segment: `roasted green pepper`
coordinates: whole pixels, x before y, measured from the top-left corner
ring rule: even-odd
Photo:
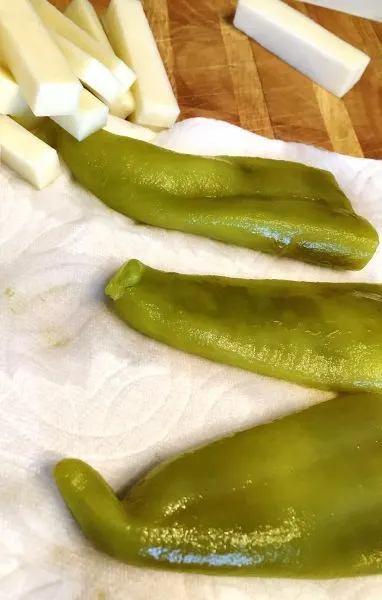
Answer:
[[[221,157],[217,158],[202,157],[180,154],[163,149],[151,144],[101,131],[80,142],[62,130],[56,130],[56,146],[77,180],[110,207],[140,222],[169,229],[175,229],[264,252],[343,269],[361,269],[370,261],[379,243],[378,234],[366,220],[355,214],[349,201],[330,173],[295,163],[258,158]]]
[[[382,396],[361,394],[340,397],[268,424],[249,429],[177,457],[157,467],[133,487],[123,500],[119,501],[102,477],[82,461],[71,459],[64,460],[55,467],[55,478],[64,500],[86,535],[98,549],[122,561],[134,565],[213,574],[316,578],[344,577],[382,573]]]
[[[111,297],[115,311],[131,327],[155,339],[190,353],[266,375],[322,389],[372,391],[382,390],[382,285],[357,283],[342,284],[332,283],[315,283],[272,280],[248,280],[209,276],[194,276],[158,271],[132,259],[113,276],[106,289],[106,294]]]

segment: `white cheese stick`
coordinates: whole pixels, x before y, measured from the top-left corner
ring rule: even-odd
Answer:
[[[27,104],[23,97],[19,86],[6,66],[0,65],[0,114],[8,115],[15,119],[20,124],[27,129],[33,129],[41,122],[42,118],[35,116]]]
[[[113,49],[107,37],[102,24],[93,6],[89,0],[72,0],[64,14],[106,48],[106,50],[113,52]],[[121,95],[108,105],[110,114],[124,119],[134,111],[135,105],[135,101],[131,90],[128,90]]]
[[[22,177],[39,189],[45,187],[59,176],[61,172],[60,164],[57,152],[52,148],[13,120],[7,116],[0,116],[0,145],[2,162],[16,172]]]
[[[109,106],[110,114],[124,119],[128,116],[134,111],[135,105],[135,101],[131,90],[130,89],[112,103]]]
[[[47,28],[62,36],[104,64],[121,83],[120,93],[130,88],[136,77],[130,68],[111,51],[106,50],[104,46],[91,37],[87,32],[82,29],[62,13],[47,0],[30,0],[33,7]],[[3,1],[13,2],[13,0],[1,0]]]
[[[68,18],[85,31],[101,44],[103,44],[108,51],[112,50],[111,46],[102,25],[92,4],[87,0],[72,0],[65,12],[65,14]]]
[[[0,114],[8,115],[14,113],[21,113],[29,107],[23,97],[19,86],[8,69],[4,66],[0,66]]]
[[[42,118],[35,116],[24,99],[19,86],[8,69],[4,64],[0,64],[0,114],[9,115],[20,124],[27,129],[33,129],[41,122]]]
[[[381,0],[299,0],[312,4],[343,12],[377,21],[382,22],[382,4]]]
[[[23,96],[36,116],[41,116],[55,114],[64,114],[73,111],[78,105],[81,86],[69,67],[63,55],[34,11],[28,0],[0,0],[0,44],[2,56],[20,87]]]
[[[93,133],[103,128],[107,122],[108,114],[108,110],[107,106],[86,90],[83,90],[80,99],[80,103],[79,107],[75,113],[71,115],[52,117],[52,120],[68,132],[79,141],[83,140]]]
[[[157,46],[141,3],[139,0],[111,0],[104,17],[104,22],[109,39],[117,55],[133,69],[137,76],[137,80],[133,87],[133,92],[136,104],[134,119],[138,124],[151,126],[170,127],[175,123],[180,111]]]
[[[62,36],[57,34],[53,34],[59,46],[73,71],[82,83],[91,90],[103,101],[108,104],[114,102],[120,95],[121,84],[114,76],[110,70],[102,63]]]
[[[149,129],[135,124],[115,116],[109,115],[106,126],[105,125],[104,130],[117,135],[129,137],[139,140],[149,142],[153,140],[156,136],[156,133]]]
[[[100,43],[109,51],[113,52],[112,47],[106,35],[105,31],[97,14],[93,6],[89,0],[72,0],[65,12],[65,15]],[[134,111],[135,103],[131,89],[121,95],[109,104],[109,109],[110,115],[116,116],[124,119]]]
[[[239,0],[234,22],[235,26],[285,61],[337,96],[342,97],[359,81],[370,61],[369,57],[364,53],[331,33],[298,11],[292,8],[280,0]]]
[[[30,131],[35,129],[40,126],[43,121],[46,117],[36,117],[33,113],[28,106],[23,110],[10,113],[9,114],[12,118],[14,120],[26,129]]]

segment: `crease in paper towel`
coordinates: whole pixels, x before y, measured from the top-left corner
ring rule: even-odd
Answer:
[[[125,260],[134,256],[155,267],[190,273],[214,273],[228,276],[339,281],[382,281],[381,249],[362,273],[342,273],[265,255],[176,232],[170,232],[141,225],[113,212],[69,179],[67,174],[45,190],[38,193],[3,167],[0,172],[2,195],[0,206],[0,404],[2,427],[0,442],[0,531],[0,600],[97,600],[103,595],[106,600],[178,599],[191,600],[321,600],[381,600],[382,578],[321,582],[214,578],[144,571],[119,564],[93,551],[74,525],[53,484],[49,471],[55,460],[68,455],[80,457],[100,469],[114,487],[120,488],[159,461],[194,445],[315,403],[331,395],[201,360],[166,347],[131,331],[105,307],[102,290],[108,277]],[[262,156],[299,161],[331,170],[351,199],[355,210],[370,220],[382,235],[382,167],[379,161],[350,158],[302,145],[269,140],[215,120],[193,119],[177,124],[172,131],[159,134],[155,142],[174,150],[208,155],[227,154]]]

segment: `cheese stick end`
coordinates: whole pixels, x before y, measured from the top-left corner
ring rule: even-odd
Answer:
[[[124,119],[128,116],[134,111],[135,107],[135,101],[131,90],[130,89],[112,103],[109,106],[110,114],[117,117]]]
[[[0,145],[2,162],[38,189],[42,189],[54,181],[61,174],[61,168],[58,155],[56,151],[30,132],[17,123],[8,116],[2,115],[0,118]]]
[[[52,120],[64,129],[80,142],[85,139],[90,135],[101,129],[106,125],[109,112],[108,107],[94,96],[87,90],[82,91],[79,107],[72,115],[52,117]]]

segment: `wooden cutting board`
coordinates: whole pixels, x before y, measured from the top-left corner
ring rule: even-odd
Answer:
[[[287,0],[290,5],[303,12],[334,33],[371,55],[372,61],[360,83],[340,101],[233,28],[232,20],[237,0],[143,0],[144,6],[179,100],[183,118],[202,116],[225,120],[265,136],[312,144],[342,153],[382,159],[382,25],[340,13]],[[93,0],[97,10],[101,11],[106,7],[108,0]],[[61,8],[66,7],[70,0],[53,0]]]

